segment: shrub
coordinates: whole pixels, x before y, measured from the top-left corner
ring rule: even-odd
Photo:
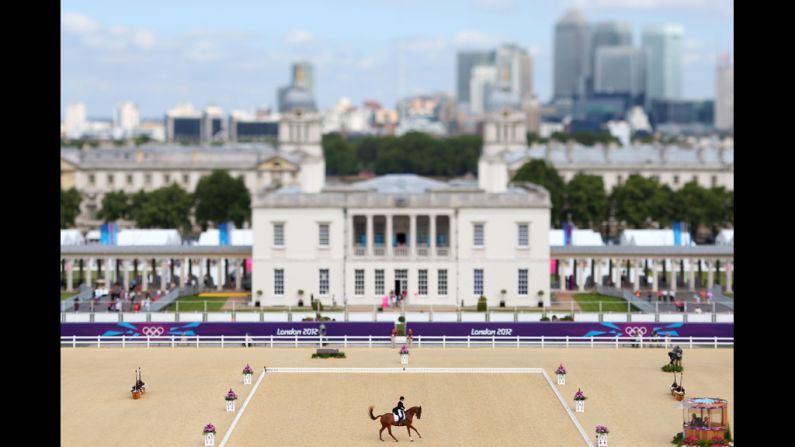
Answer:
[[[681,372],[683,371],[683,367],[678,365],[672,365],[669,363],[664,365],[661,369],[665,372]]]
[[[574,321],[574,316],[572,315],[566,315],[559,320],[564,321]]]
[[[396,335],[399,336],[403,336],[405,335],[405,331],[406,325],[405,323],[401,323],[396,325]]]
[[[320,300],[314,300],[312,303],[312,309],[316,311],[323,311],[323,306]]]
[[[545,315],[541,317],[540,321],[550,321],[550,318]]]
[[[482,312],[488,311],[487,310],[487,299],[485,296],[481,296],[478,301],[477,306],[477,311]]]
[[[405,316],[401,315],[398,319],[399,322],[401,323],[405,323]]]
[[[332,354],[328,353],[320,354],[314,353],[316,354],[312,354],[311,358],[346,358],[346,356],[344,352],[340,352]]]

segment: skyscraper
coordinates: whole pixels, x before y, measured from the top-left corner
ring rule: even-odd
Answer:
[[[314,96],[314,72],[312,64],[305,62],[297,62],[292,65],[292,85],[297,87],[299,86]]]
[[[594,81],[594,92],[598,94],[626,94],[632,97],[642,94],[645,89],[645,59],[643,50],[627,46],[602,46],[596,51],[593,77]]]
[[[720,130],[728,130],[733,131],[733,120],[734,116],[733,99],[733,67],[730,63],[728,55],[724,55],[718,65],[717,69],[715,110],[715,127]]]
[[[589,77],[590,81],[588,85],[589,94],[594,87],[596,72],[596,53],[598,49],[602,47],[625,46],[632,46],[632,24],[625,22],[599,22],[591,25],[590,33],[589,56]]]
[[[459,103],[470,103],[470,81],[472,73],[472,68],[478,65],[494,65],[495,61],[495,51],[470,51],[468,52],[459,52],[457,55],[457,90],[456,88],[457,99]]]
[[[82,102],[75,102],[67,105],[65,113],[64,122],[65,131],[70,138],[78,138],[87,125],[86,114],[86,105]]]
[[[114,110],[113,119],[113,127],[125,131],[131,131],[140,124],[140,113],[138,107],[135,103],[129,101],[118,104]]]
[[[477,65],[472,67],[469,87],[470,99],[469,103],[470,107],[470,113],[476,115],[484,113],[486,106],[486,100],[492,90],[496,85],[497,81],[497,68],[493,65]]]
[[[589,27],[581,13],[575,10],[571,10],[556,23],[554,39],[554,98],[570,98],[579,96],[583,91],[588,72],[589,55],[588,51],[589,43]]]
[[[495,65],[499,67],[507,66],[509,71],[509,90],[522,99],[529,98],[532,93],[532,85],[531,60],[528,51],[512,44],[504,44],[496,50]]]
[[[289,86],[277,88],[277,97],[278,111],[281,113],[287,112],[297,107],[306,110],[316,110],[314,99],[314,71],[312,65],[306,62],[300,62],[292,64],[291,77],[291,82]]]
[[[646,97],[647,103],[654,99],[679,99],[682,94],[682,51],[683,27],[675,25],[652,26],[644,29],[642,40],[642,46],[646,53],[647,60],[646,69]]]

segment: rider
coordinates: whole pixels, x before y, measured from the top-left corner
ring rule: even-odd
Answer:
[[[397,424],[399,424],[403,421],[405,412],[405,407],[403,402],[405,397],[401,396],[399,401],[397,405],[393,410],[393,414],[395,414],[397,419]]]

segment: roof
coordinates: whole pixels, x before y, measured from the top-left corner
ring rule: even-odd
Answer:
[[[280,154],[274,146],[264,143],[256,144],[236,144],[224,146],[212,146],[208,147],[198,146],[162,145],[109,149],[98,149],[79,151],[69,148],[61,148],[61,158],[84,169],[183,169],[187,167],[214,169],[252,169],[262,162],[277,154],[294,161],[284,154]]]
[[[381,193],[417,193],[426,192],[435,189],[445,188],[449,187],[448,183],[438,181],[412,174],[390,174],[354,183],[353,185],[360,188],[369,189]]]
[[[670,146],[663,148],[647,145],[637,145],[624,148],[608,148],[601,146],[590,147],[576,144],[569,148],[564,143],[554,145],[535,145],[516,151],[503,153],[503,159],[510,165],[522,164],[531,159],[545,159],[557,168],[568,168],[572,169],[581,167],[614,169],[618,167],[625,167],[642,169],[659,168],[669,169],[673,167],[685,169],[699,169],[708,168],[733,170],[734,149],[714,147],[701,150],[677,146]]]
[[[653,230],[624,230],[620,238],[620,245],[625,246],[674,246],[674,231],[671,229],[665,229]],[[691,239],[688,232],[681,232],[681,241],[683,245],[695,246],[695,244]]]
[[[233,229],[230,236],[230,245],[235,246],[247,245],[249,246],[253,244],[253,232],[249,229]],[[217,229],[209,229],[209,230],[202,232],[199,238],[197,245],[202,246],[218,246],[220,243],[220,231]]]
[[[572,230],[572,246],[603,246],[605,245],[600,234],[592,230]],[[549,242],[550,246],[564,246],[564,231],[561,229],[551,229],[549,235]]]
[[[182,239],[177,229],[130,229],[118,231],[117,239],[117,246],[143,246],[166,245],[181,245]]]

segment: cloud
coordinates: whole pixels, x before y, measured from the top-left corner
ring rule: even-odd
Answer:
[[[88,16],[76,13],[67,12],[62,15],[61,21],[63,33],[77,37],[85,47],[118,51],[128,47],[146,50],[153,48],[158,43],[158,38],[153,31],[145,29],[129,29],[125,27],[109,27]]]
[[[212,42],[207,40],[202,40],[195,43],[188,53],[188,59],[195,62],[207,62],[216,61],[221,58],[221,54],[218,50],[216,45]]]
[[[314,37],[312,33],[308,31],[302,30],[293,30],[286,35],[285,40],[288,44],[297,45],[305,44],[313,41]]]
[[[474,0],[473,3],[477,9],[492,12],[506,12],[513,9],[515,6],[514,0]]]
[[[687,10],[713,14],[717,13],[721,15],[729,17],[733,16],[733,0],[573,0],[573,6],[582,8],[595,9],[604,8],[649,10],[658,9],[670,9]]]
[[[493,36],[488,35],[482,32],[474,30],[462,30],[456,34],[452,41],[459,46],[494,46],[499,44],[499,39]]]

